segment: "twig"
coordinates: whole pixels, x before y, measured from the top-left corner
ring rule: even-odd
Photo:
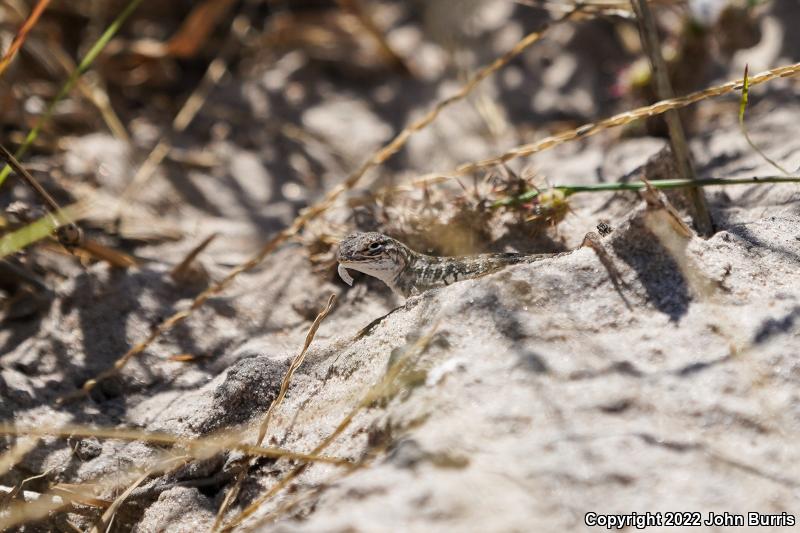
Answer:
[[[319,444],[311,453],[318,453],[324,450],[346,430],[360,410],[372,404],[376,401],[391,395],[397,391],[395,386],[397,378],[407,371],[409,367],[415,363],[428,347],[438,329],[439,321],[437,321],[426,334],[421,337],[410,347],[392,362],[381,380],[370,388],[362,398],[340,422],[334,431]],[[252,502],[241,513],[225,526],[224,531],[228,531],[240,524],[255,512],[263,504],[285,487],[305,470],[309,464],[305,463],[296,467],[280,480],[272,488]]]
[[[212,233],[190,251],[182,261],[171,270],[170,275],[174,280],[179,281],[186,279],[191,265],[197,257],[218,236],[218,233]]]
[[[504,66],[528,47],[540,40],[547,30],[557,24],[569,20],[578,12],[579,7],[568,14],[554,21],[537,32],[527,35],[508,52],[478,72],[455,94],[437,103],[429,113],[405,128],[393,140],[373,154],[371,158],[342,182],[333,188],[318,202],[305,209],[297,216],[289,227],[280,231],[271,239],[249,260],[233,268],[222,280],[211,286],[197,296],[189,309],[177,312],[152,329],[148,337],[131,348],[116,361],[113,367],[102,372],[92,379],[86,380],[79,391],[57,399],[58,404],[83,398],[101,381],[118,374],[132,358],[139,355],[157,339],[189,316],[209,299],[225,290],[239,274],[252,270],[283,243],[299,233],[306,224],[329,209],[340,195],[355,187],[369,170],[381,164],[404,146],[412,134],[423,129],[433,121],[445,107],[463,99],[484,79]],[[169,144],[164,144],[165,153],[169,151]]]
[[[228,430],[220,436],[214,436],[197,439],[189,439],[178,437],[164,433],[122,428],[76,426],[67,425],[57,428],[35,427],[22,428],[11,424],[0,422],[0,435],[45,436],[52,435],[64,438],[79,436],[104,438],[131,441],[139,440],[153,444],[179,446],[185,449],[187,454],[197,459],[204,459],[226,450],[236,450],[244,453],[277,459],[282,458],[341,465],[350,463],[345,459],[295,452],[276,448],[242,444],[239,437]]]
[[[335,302],[336,298],[335,294],[331,294],[325,307],[317,316],[309,329],[303,346],[300,352],[292,361],[282,381],[279,393],[271,404],[260,425],[256,445],[260,446],[266,434],[273,413],[281,403],[287,391],[292,378],[297,369],[302,365],[307,351],[315,336],[317,331],[323,320],[327,317]],[[229,507],[237,497],[248,468],[242,468],[237,475],[236,481],[228,491],[219,509],[211,532],[217,532]]]
[[[743,79],[742,94],[739,111],[738,118],[741,130],[745,139],[752,149],[762,157],[767,162],[779,171],[788,176],[791,173],[765,154],[751,139],[747,130],[745,123],[745,113],[749,98],[749,79],[748,77],[749,65],[745,66]]]
[[[490,168],[520,157],[526,157],[574,140],[591,136],[604,130],[625,125],[641,119],[659,115],[673,109],[679,109],[709,98],[721,96],[742,89],[744,80],[735,80],[675,98],[621,113],[597,122],[591,123],[547,137],[533,143],[522,145],[509,150],[497,156],[474,162],[463,164],[453,171],[439,174],[452,177],[472,173],[486,168]],[[749,81],[750,87],[780,78],[792,77],[800,73],[800,62],[774,68],[751,77]]]
[[[228,71],[228,64],[235,53],[239,48],[239,39],[250,29],[251,23],[249,17],[244,13],[235,18],[231,26],[232,30],[223,44],[219,53],[209,64],[201,81],[187,99],[172,121],[172,131],[169,135],[162,138],[151,151],[121,195],[117,207],[118,215],[126,201],[130,201],[147,182],[172,149],[171,136],[182,132],[189,126],[205,103],[211,91]],[[252,8],[255,2],[251,1],[248,5]]]
[[[63,99],[71,90],[79,79],[89,68],[128,17],[134,12],[142,0],[131,0],[125,8],[114,20],[90,49],[48,106],[28,134],[22,144],[14,154],[17,159],[23,157],[32,143],[37,137],[42,127],[51,117],[57,103]],[[11,171],[11,166],[7,165],[0,172],[0,184],[1,186]]]
[[[646,0],[631,0],[631,6],[636,14],[643,46],[649,57],[655,85],[656,96],[662,100],[674,98],[674,92],[668,75],[666,63],[663,57],[654,17]],[[685,133],[677,110],[670,110],[663,115],[668,128],[671,145],[679,175],[683,179],[691,180],[696,179],[691,153],[687,143]],[[713,225],[705,198],[701,190],[695,188],[688,191],[688,195],[692,206],[692,216],[701,235],[710,236],[713,231]]]
[[[27,19],[20,28],[5,55],[0,60],[0,77],[1,77],[16,54],[22,46],[28,34],[47,7],[51,0],[39,0]]]
[[[44,188],[21,164],[1,143],[0,145],[0,156],[12,170],[37,193],[47,206],[52,213],[58,211],[62,208],[49,193]]]

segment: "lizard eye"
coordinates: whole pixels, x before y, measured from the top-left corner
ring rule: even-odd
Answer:
[[[374,251],[380,250],[382,248],[382,244],[379,242],[374,242],[369,245],[369,250]]]

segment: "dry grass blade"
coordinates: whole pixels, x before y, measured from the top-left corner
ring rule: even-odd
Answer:
[[[127,471],[117,471],[91,483],[86,483],[82,485],[71,485],[69,490],[64,490],[56,487],[45,493],[36,493],[32,501],[19,501],[9,505],[5,511],[0,517],[0,532],[18,525],[37,521],[56,511],[67,508],[74,504],[88,505],[104,508],[114,504],[94,497],[94,493],[99,487],[110,489],[119,487],[141,476],[145,473],[149,476],[170,469],[184,458],[162,453],[162,458],[155,462],[154,466],[144,470],[137,468]]]
[[[205,250],[218,235],[217,233],[212,233],[190,251],[182,261],[171,270],[170,276],[177,281],[185,280],[187,277],[193,262],[202,251]]]
[[[181,450],[168,450],[156,453],[148,468],[134,467],[128,470],[114,471],[103,477],[78,485],[57,485],[48,492],[40,494],[34,502],[15,502],[0,517],[0,531],[20,524],[38,520],[52,512],[66,507],[74,503],[104,507],[110,503],[95,496],[98,489],[114,489],[124,486],[145,473],[149,476],[162,473],[191,459],[204,460],[226,450],[238,450],[248,455],[299,460],[305,463],[317,461],[339,465],[351,465],[348,460],[310,454],[287,452],[282,450],[241,444],[240,431],[228,430],[219,435],[195,439],[185,439],[162,433],[156,433],[124,428],[100,428],[80,426],[66,426],[59,428],[21,428],[9,423],[0,423],[0,434],[30,436],[56,435],[61,437],[90,436],[132,441],[137,440],[157,445],[179,445]]]
[[[60,483],[51,487],[51,493],[57,496],[64,496],[74,501],[83,505],[105,509],[109,507],[113,502],[109,500],[87,496],[81,492],[81,488],[85,488],[80,485]]]
[[[0,77],[1,77],[23,44],[29,32],[34,26],[50,2],[50,0],[39,0],[28,18],[19,30],[6,53],[0,61]]]
[[[444,108],[466,97],[481,81],[501,68],[527,48],[542,38],[548,29],[557,24],[571,19],[580,10],[577,8],[537,32],[527,35],[508,52],[479,71],[455,94],[437,103],[431,111],[399,133],[395,138],[377,152],[365,163],[341,183],[329,191],[320,201],[301,212],[289,227],[279,232],[269,241],[249,260],[235,267],[220,281],[207,289],[197,296],[189,310],[177,312],[155,327],[147,338],[133,347],[120,357],[111,368],[86,381],[79,391],[59,399],[58,403],[75,400],[86,396],[100,381],[116,375],[127,364],[130,359],[140,354],[158,338],[189,316],[192,312],[200,307],[210,298],[222,292],[239,274],[250,271],[258,265],[279,246],[297,234],[310,221],[329,209],[340,195],[355,187],[369,170],[381,164],[403,147],[412,134],[421,130],[434,121]],[[140,185],[139,181],[146,180],[159,161],[169,152],[169,145],[159,143],[163,155],[159,158],[153,158],[147,172],[144,171],[145,163],[122,198],[132,193]]]
[[[299,354],[295,357],[282,381],[279,393],[269,408],[260,427],[257,442],[258,446],[262,443],[267,431],[269,423],[274,412],[281,403],[285,396],[292,378],[297,369],[302,365],[306,354],[322,322],[328,315],[332,309],[336,299],[336,294],[331,294],[324,309],[318,314],[308,331],[304,344]]]
[[[59,496],[48,495],[44,495],[30,491],[25,491],[21,494],[23,501],[8,506],[0,517],[0,527],[3,531],[7,531],[12,527],[29,522],[39,520],[45,517],[50,513],[70,506],[72,502],[66,501]],[[4,492],[1,488],[0,492]]]
[[[520,157],[526,157],[568,142],[593,135],[607,129],[622,126],[641,119],[659,115],[674,109],[679,109],[709,98],[721,96],[742,89],[744,80],[736,80],[668,100],[660,101],[654,104],[618,114],[598,122],[585,124],[577,128],[565,131],[529,144],[519,146],[494,157],[462,165],[455,170],[444,175],[452,176],[463,175],[499,165]],[[750,86],[761,84],[779,78],[791,77],[800,73],[800,62],[774,68],[751,77],[749,82]]]
[[[127,488],[123,493],[119,495],[103,514],[100,520],[90,531],[90,533],[101,533],[107,530],[110,525],[113,518],[119,508],[136,488],[155,473],[159,470],[154,468],[147,470],[132,483]],[[184,459],[176,457],[173,461],[176,465]]]
[[[750,138],[745,122],[745,114],[749,99],[749,87],[751,83],[748,76],[749,70],[749,65],[746,65],[744,70],[742,92],[738,117],[739,122],[742,133],[750,147],[772,166],[785,175],[790,175],[790,172],[776,162],[764,153]]]
[[[134,12],[142,0],[131,0],[128,4],[103,33],[90,49],[51,102],[50,102],[43,115],[41,115],[19,148],[13,156],[20,159],[27,151],[30,146],[37,137],[43,125],[51,117],[57,103],[61,101],[72,89],[80,78],[89,68],[128,17]],[[0,186],[5,181],[11,170],[11,166],[7,165],[0,172]]]
[[[35,480],[45,478],[52,472],[52,468],[44,472],[43,473],[26,478],[21,481],[14,487],[0,486],[0,510],[8,507],[9,502],[20,497],[21,496],[23,501],[30,501],[35,500],[41,497],[41,494],[34,491],[29,491],[23,490],[26,484]]]
[[[144,469],[136,467],[131,469],[112,472],[100,478],[78,485],[57,485],[46,492],[33,495],[32,501],[15,502],[8,506],[0,516],[0,532],[18,525],[40,520],[55,511],[66,508],[74,503],[102,508],[111,507],[113,503],[96,497],[95,493],[99,490],[108,490],[120,488],[127,483],[134,483],[134,490],[141,482],[135,484],[134,480],[161,474],[185,463],[190,458],[184,453],[163,452],[157,455],[152,462],[153,466]],[[252,446],[244,452],[251,454],[258,449]],[[340,464],[351,464],[346,461],[339,461]],[[125,499],[116,499],[121,504]],[[122,496],[127,497],[130,493]]]
[[[239,40],[250,28],[250,21],[247,15],[238,15],[232,24],[230,32],[218,55],[210,63],[200,83],[189,96],[172,121],[172,134],[181,133],[189,126],[205,103],[211,91],[228,71],[228,64],[235,53],[239,48]],[[118,213],[124,204],[132,199],[137,192],[141,189],[152,176],[155,171],[172,150],[171,141],[167,138],[162,138],[151,151],[121,195],[117,209]]]
[[[325,449],[346,430],[360,410],[372,404],[377,400],[392,396],[397,390],[396,379],[407,371],[410,366],[414,364],[431,343],[438,328],[438,320],[431,328],[427,334],[422,336],[408,349],[395,360],[379,382],[368,389],[365,395],[341,421],[333,432],[311,451],[315,454],[319,453]],[[280,480],[268,491],[250,504],[223,529],[227,531],[240,524],[255,512],[262,505],[285,487],[305,470],[309,464],[305,463],[296,467]],[[276,517],[271,514],[258,523],[260,524]]]
[[[8,506],[0,516],[0,530],[5,531],[15,526],[22,524],[39,520],[45,517],[50,513],[71,505],[72,500],[58,495],[48,494],[29,495],[35,499],[29,501],[16,502]]]
[[[653,14],[649,7],[647,0],[631,0],[631,5],[637,17],[643,46],[649,57],[654,80],[657,97],[663,100],[674,98],[674,93],[659,39]],[[687,180],[695,180],[696,176],[691,154],[681,120],[677,110],[668,110],[663,117],[668,129],[670,143],[678,172],[681,178]],[[691,202],[692,217],[701,235],[710,236],[713,232],[713,224],[702,188],[690,188],[686,193]]]
[[[234,3],[234,0],[207,0],[195,6],[178,31],[169,41],[166,46],[166,53],[171,56],[185,58],[194,57],[204,43],[205,44],[217,23],[225,16]]]
[[[150,432],[133,429],[69,425],[56,428],[44,428],[40,427],[22,428],[6,423],[0,423],[0,435],[37,436],[58,436],[64,438],[79,436],[115,439],[127,441],[142,441],[157,445],[170,445],[179,446],[184,449],[186,454],[196,459],[206,459],[222,451],[237,450],[250,455],[274,458],[283,458],[307,461],[316,461],[340,465],[350,464],[349,460],[312,454],[298,453],[276,448],[272,448],[243,444],[239,433],[229,429],[217,435],[196,439],[187,439],[160,432]]]
[[[122,122],[114,110],[111,104],[110,98],[106,91],[96,84],[92,83],[88,83],[82,79],[77,80],[77,87],[87,100],[96,106],[109,129],[115,137],[127,144],[131,144],[131,138]],[[58,42],[49,42],[49,50],[55,60],[64,68],[67,73],[73,72],[77,67],[71,58]]]
[[[9,471],[30,451],[35,448],[39,441],[39,438],[21,438],[4,454],[0,458],[0,475],[3,475]]]
[[[337,0],[338,4],[344,9],[349,11],[354,14],[367,32],[375,41],[384,57],[400,71],[405,74],[410,74],[411,71],[403,59],[391,46],[387,41],[383,33],[378,26],[369,15],[358,0]]]
[[[294,374],[304,361],[305,355],[313,340],[322,322],[331,311],[336,299],[335,294],[331,294],[325,307],[317,316],[309,329],[303,346],[300,352],[292,361],[282,381],[279,393],[268,409],[260,426],[256,445],[261,445],[266,434],[273,413],[282,402]],[[234,484],[229,490],[218,512],[212,531],[217,531],[221,524],[227,510],[237,496],[247,471],[246,467],[240,471]]]
[[[106,246],[96,241],[84,238],[79,247],[90,256],[96,259],[104,261],[117,268],[131,268],[137,266],[138,262],[130,255],[124,252]]]

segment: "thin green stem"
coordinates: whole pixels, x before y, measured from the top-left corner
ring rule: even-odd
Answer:
[[[70,92],[80,77],[86,72],[108,43],[117,32],[125,21],[136,9],[143,0],[131,0],[126,7],[114,20],[94,44],[80,63],[73,71],[68,79],[40,117],[14,155],[18,159],[24,156],[32,143],[38,136],[42,127],[51,117],[57,104]],[[11,171],[11,167],[6,164],[0,172],[0,186],[4,183]]]
[[[800,176],[766,176],[762,177],[738,178],[730,179],[712,178],[691,180],[679,179],[649,181],[655,189],[669,189],[699,187],[717,185],[732,185],[770,183],[800,183]],[[567,196],[581,192],[624,191],[635,191],[647,188],[646,182],[636,181],[627,183],[606,183],[586,185],[571,185],[555,186],[551,189],[562,191]],[[543,191],[539,190],[530,190],[520,195],[499,200],[492,204],[496,207],[524,203],[534,199]]]

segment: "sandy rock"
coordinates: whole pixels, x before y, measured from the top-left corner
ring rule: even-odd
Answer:
[[[176,487],[161,494],[158,500],[145,511],[142,521],[132,529],[137,533],[155,533],[165,531],[180,533],[192,533],[209,530],[214,521],[215,516],[212,503],[195,488]]]

